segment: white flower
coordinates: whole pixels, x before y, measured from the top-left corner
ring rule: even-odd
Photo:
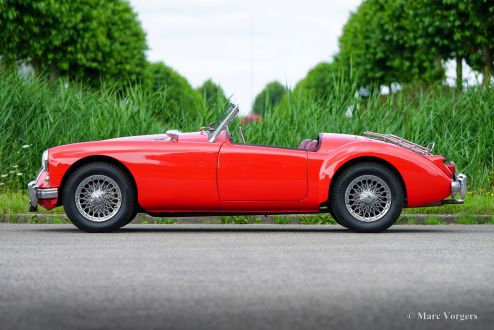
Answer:
[[[14,174],[16,172],[14,171],[9,171],[10,174]]]
[[[2,174],[1,177],[4,178],[8,176],[8,172],[7,174]]]
[[[30,145],[28,144],[24,145],[22,145],[21,148],[26,149],[30,147]]]
[[[353,116],[354,107],[355,106],[352,105],[348,106],[346,111],[345,113],[345,117],[348,118],[352,118]]]
[[[1,182],[0,181],[0,186],[3,186],[5,184]]]
[[[24,174],[20,172],[15,175],[19,176],[22,176]]]
[[[18,168],[18,165],[13,165],[12,168]]]

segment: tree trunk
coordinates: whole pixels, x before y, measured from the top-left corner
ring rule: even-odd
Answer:
[[[50,65],[50,72],[49,79],[50,81],[54,81],[58,76],[58,69],[55,63],[53,61]]]
[[[483,45],[482,49],[483,69],[483,84],[485,85],[489,84],[492,76],[492,70],[493,72],[492,64],[493,60],[492,55],[490,49],[490,45]]]
[[[39,60],[33,59],[31,62],[35,76],[39,76],[39,75],[41,71],[41,64]]]
[[[438,71],[439,73],[441,69],[442,71],[442,59],[440,55],[436,55],[434,60],[434,64],[436,68]]]
[[[431,82],[440,82],[444,80],[444,71],[442,62],[442,58],[440,54],[436,54],[434,58],[434,67],[433,78]]]
[[[463,86],[463,78],[462,71],[463,67],[462,64],[463,58],[459,56],[457,56],[456,59],[456,87],[458,90],[462,90]]]

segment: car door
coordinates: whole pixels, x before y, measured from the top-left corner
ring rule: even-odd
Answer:
[[[220,143],[211,143],[199,141],[186,141],[184,137],[181,142],[167,142],[159,141],[155,143],[149,143],[146,150],[132,153],[127,163],[134,175],[138,188],[138,199],[141,207],[150,212],[212,212],[219,211],[219,201],[217,189],[217,162]]]
[[[291,209],[297,206],[299,201],[307,195],[307,152],[303,150],[241,144],[237,144],[227,141],[221,146],[218,159],[218,191],[223,207],[233,206],[230,202],[287,202],[285,203],[272,203],[272,205],[285,205]],[[271,203],[259,204],[269,208]]]

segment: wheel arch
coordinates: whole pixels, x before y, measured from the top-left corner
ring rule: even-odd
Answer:
[[[135,192],[136,200],[136,205],[139,211],[141,208],[138,202],[138,191],[136,182],[134,177],[130,171],[123,163],[116,159],[112,157],[103,155],[93,155],[91,156],[85,157],[78,160],[70,166],[64,174],[61,181],[59,189],[59,196],[62,196],[66,181],[72,174],[76,170],[82,166],[88,164],[98,162],[102,162],[107,163],[113,165],[117,167],[127,174],[133,186]],[[58,202],[61,203],[61,197]]]
[[[406,185],[402,176],[395,166],[394,166],[389,162],[384,159],[378,157],[370,156],[361,156],[349,160],[341,165],[336,171],[331,179],[331,183],[329,187],[328,198],[327,203],[330,203],[332,197],[332,192],[334,185],[332,184],[338,177],[340,175],[347,169],[352,166],[359,163],[368,162],[372,162],[380,164],[386,167],[390,170],[396,175],[400,182],[404,193],[404,207],[407,207],[408,203],[407,196],[407,189]]]

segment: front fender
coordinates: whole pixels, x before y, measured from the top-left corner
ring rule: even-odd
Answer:
[[[321,185],[320,194],[320,201],[321,203],[327,200],[331,185],[332,180],[344,166],[360,160],[375,159],[388,164],[394,168],[399,174],[405,186],[407,201],[407,207],[415,207],[422,206],[438,202],[448,197],[451,192],[451,180],[436,164],[424,157],[410,150],[384,142],[371,140],[365,140],[348,143],[334,150],[322,163],[319,173],[319,181]]]

